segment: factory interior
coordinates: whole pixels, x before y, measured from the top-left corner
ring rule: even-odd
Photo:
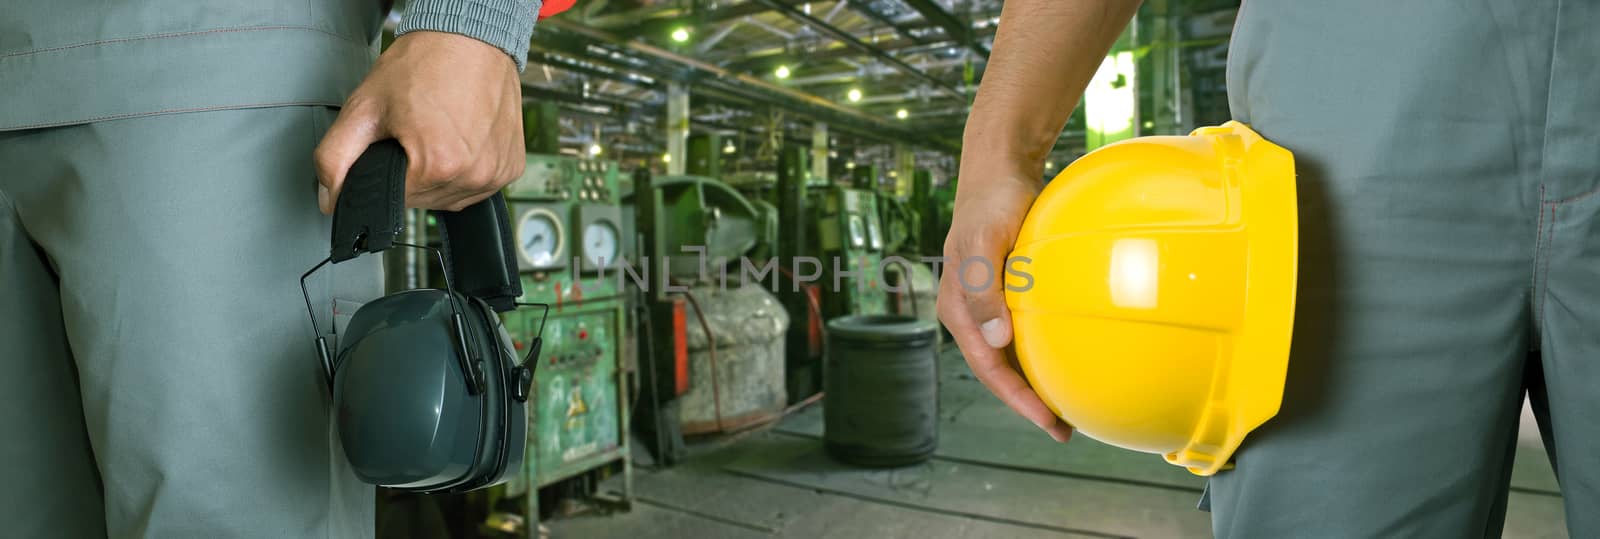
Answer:
[[[525,302],[550,305],[501,314],[519,351],[542,334],[528,407],[526,460],[510,482],[455,496],[378,489],[377,537],[721,538],[726,537],[1210,537],[1211,516],[1196,508],[1207,480],[1154,455],[1117,448],[1080,435],[1062,445],[1007,408],[976,379],[938,320],[936,265],[952,216],[963,130],[999,25],[1000,0],[595,0],[537,23],[522,80],[527,169],[505,190]],[[1088,151],[1140,135],[1181,135],[1230,120],[1224,70],[1238,0],[1146,0],[1101,65],[1047,160],[1043,181]],[[1518,441],[1504,533],[1507,537],[1564,537],[1562,496],[1530,415]],[[423,253],[395,250],[385,254],[388,289],[440,286],[440,265]],[[882,438],[886,432],[919,442],[895,455],[852,453],[849,437]],[[407,210],[404,240],[439,245],[438,227],[427,211]],[[635,260],[664,261],[646,287],[622,267]]]

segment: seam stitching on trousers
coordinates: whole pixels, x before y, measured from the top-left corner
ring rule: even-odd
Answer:
[[[1558,204],[1562,204],[1576,202],[1582,200],[1598,193],[1600,193],[1600,187],[1596,187],[1588,191],[1581,193],[1562,199],[1552,202]]]
[[[284,102],[256,103],[237,105],[224,105],[201,107],[164,109],[152,111],[101,116],[62,122],[53,122],[24,125],[7,128],[0,128],[0,131],[36,129],[67,126],[98,122],[168,114],[260,108],[295,106],[323,106],[339,108],[343,105],[318,101],[292,101]]]
[[[1543,226],[1545,209],[1544,194],[1544,187],[1541,183],[1539,190],[1538,216],[1536,227],[1536,243],[1534,253],[1533,267],[1531,273],[1529,294],[1531,317],[1536,330],[1542,331],[1540,316],[1538,310],[1539,299],[1540,269],[1544,246],[1544,231]]]
[[[23,222],[14,200],[0,188],[0,204],[4,204],[5,207],[9,209],[11,219],[15,221],[16,225],[28,242],[34,241],[31,234],[28,233],[25,223]]]
[[[16,213],[16,205],[14,201],[5,193],[3,189],[0,189],[0,203],[2,203],[10,209],[14,216]]]
[[[1534,319],[1538,330],[1543,333],[1542,323],[1543,319],[1543,306],[1547,295],[1550,252],[1554,242],[1555,223],[1556,211],[1560,202],[1547,203],[1550,214],[1551,228],[1548,234],[1548,239],[1543,240],[1543,251],[1540,255],[1538,285],[1536,291]],[[1546,236],[1541,227],[1541,237]],[[1543,206],[1541,212],[1541,223],[1543,219]]]

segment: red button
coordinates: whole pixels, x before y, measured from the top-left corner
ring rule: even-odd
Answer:
[[[524,348],[525,346],[523,342],[519,340],[514,340],[513,343],[515,349],[520,350]]]
[[[588,335],[587,331],[584,329],[580,329],[578,332],[578,337],[581,341],[582,340],[586,339]]]

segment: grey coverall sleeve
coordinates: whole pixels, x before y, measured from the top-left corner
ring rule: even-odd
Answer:
[[[519,72],[524,69],[530,38],[543,0],[412,0],[407,6],[401,22],[395,32],[396,37],[418,29],[453,33],[475,38],[505,51],[516,62]]]

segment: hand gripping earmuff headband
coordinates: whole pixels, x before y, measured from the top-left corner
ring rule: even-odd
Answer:
[[[398,245],[432,252],[444,271],[445,291],[448,297],[456,363],[477,410],[480,437],[473,445],[472,454],[447,457],[467,466],[463,475],[449,479],[440,476],[428,481],[395,483],[396,488],[421,492],[461,492],[495,484],[521,462],[525,440],[525,404],[530,397],[534,365],[527,361],[538,357],[550,306],[513,301],[522,295],[503,195],[497,194],[458,212],[440,212],[442,248],[396,242],[404,222],[404,178],[407,160],[404,149],[393,139],[375,143],[352,165],[335,206],[329,256],[301,275],[302,295],[316,335],[316,349],[332,393],[336,369],[340,367],[315,314],[305,281],[323,267]],[[538,305],[545,310],[527,358],[519,365],[496,312],[510,311],[517,305]],[[494,366],[486,368],[481,347],[495,346]],[[368,305],[354,315],[359,318]]]

